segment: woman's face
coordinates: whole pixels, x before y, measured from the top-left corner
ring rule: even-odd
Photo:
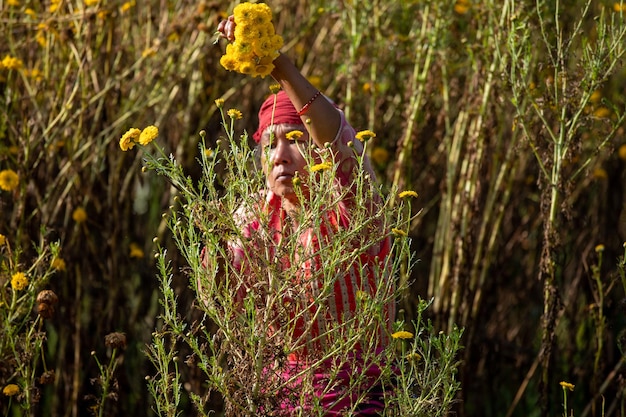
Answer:
[[[295,201],[296,195],[294,190],[293,179],[297,173],[303,184],[305,183],[307,171],[305,168],[307,164],[305,157],[308,151],[309,136],[304,126],[296,129],[291,125],[273,125],[274,136],[271,140],[267,131],[261,138],[261,160],[265,176],[270,190],[279,196],[290,200]],[[294,130],[299,130],[303,133],[301,137],[297,139],[287,139],[286,134]]]

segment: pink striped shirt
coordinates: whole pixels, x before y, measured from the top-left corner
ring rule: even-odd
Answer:
[[[339,201],[335,205],[324,210],[318,227],[299,231],[297,254],[291,258],[279,249],[285,233],[291,233],[292,229],[287,215],[283,209],[280,197],[268,190],[260,208],[253,210],[240,210],[236,217],[242,229],[242,239],[229,245],[232,256],[232,266],[250,281],[244,284],[244,288],[253,288],[258,280],[267,280],[265,273],[249,264],[255,260],[261,261],[278,257],[277,262],[284,271],[294,263],[298,264],[296,276],[289,278],[293,287],[293,298],[288,290],[283,299],[284,306],[289,306],[293,329],[291,337],[296,346],[302,346],[307,352],[312,347],[327,344],[330,331],[358,314],[359,301],[366,297],[381,296],[376,292],[383,291],[384,296],[392,295],[394,288],[391,282],[389,257],[392,243],[388,237],[364,251],[357,250],[358,255],[331,272],[340,276],[328,277],[328,267],[324,268],[323,248],[331,244],[340,230],[350,228],[350,197]],[[341,111],[341,127],[331,147],[339,164],[336,175],[337,191],[352,184],[354,169],[357,163],[353,152],[363,152],[363,144],[355,139],[355,130],[347,123]],[[378,347],[386,346],[395,313],[395,300],[391,299],[384,308],[386,327],[378,329]],[[364,170],[374,182],[375,176],[369,160],[365,157]],[[324,281],[331,279],[332,293],[323,294]],[[354,243],[356,249],[368,241],[368,236],[361,236],[358,242]],[[380,239],[383,230],[375,230],[371,239]],[[255,273],[264,274],[262,279],[255,279]],[[289,359],[297,359],[299,353],[295,353]],[[378,201],[372,201],[373,209]],[[263,255],[254,255],[261,250]],[[374,191],[375,199],[380,200]],[[245,295],[240,291],[240,298]]]

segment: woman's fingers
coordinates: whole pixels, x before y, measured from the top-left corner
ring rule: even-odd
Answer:
[[[236,25],[234,21],[234,16],[230,15],[228,19],[219,22],[217,30],[221,33],[221,36],[226,38],[230,41],[234,41],[235,37],[234,34]]]

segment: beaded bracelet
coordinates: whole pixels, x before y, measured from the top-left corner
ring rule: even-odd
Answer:
[[[298,111],[297,112],[298,116],[302,116],[305,115],[309,108],[312,103],[318,98],[321,93],[322,92],[318,90],[306,104]]]

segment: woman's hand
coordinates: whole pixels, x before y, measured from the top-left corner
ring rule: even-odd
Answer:
[[[228,19],[220,22],[217,29],[221,36],[227,39],[231,42],[235,40],[235,29],[236,25],[232,14]]]

